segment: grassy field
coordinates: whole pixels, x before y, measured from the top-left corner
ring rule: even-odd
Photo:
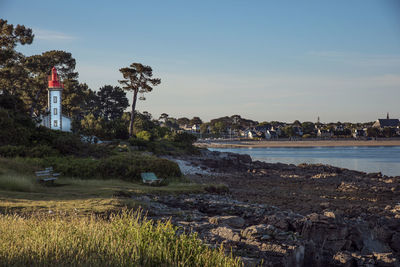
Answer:
[[[0,265],[9,266],[240,266],[239,260],[224,255],[223,249],[217,250],[211,250],[200,241],[195,234],[176,234],[177,229],[168,222],[164,223],[155,223],[144,218],[137,213],[124,212],[119,215],[113,216],[108,220],[99,219],[95,217],[59,216],[54,217],[36,216],[28,219],[17,216],[4,215],[0,217]]]
[[[140,266],[241,266],[241,262],[235,257],[224,255],[223,250],[211,250],[200,241],[195,234],[176,234],[177,229],[168,222],[154,222],[145,218],[136,212],[144,204],[119,196],[123,195],[152,193],[163,194],[173,194],[203,192],[205,185],[190,183],[183,178],[169,179],[167,186],[154,187],[120,180],[94,180],[60,177],[53,186],[42,186],[37,183],[34,173],[37,167],[28,165],[16,160],[0,158],[0,266]]]
[[[0,211],[11,213],[41,212],[46,211],[66,213],[92,213],[111,212],[115,210],[119,210],[123,207],[133,208],[137,207],[142,203],[136,203],[128,198],[121,198],[116,196],[122,194],[143,194],[147,193],[170,194],[203,192],[205,185],[190,183],[184,178],[172,178],[168,179],[168,185],[157,187],[144,185],[140,183],[134,183],[120,180],[108,179],[99,180],[97,179],[82,179],[66,177],[61,177],[55,182],[54,186],[42,186],[37,183],[34,173],[36,167],[28,165],[16,160],[0,158]]]

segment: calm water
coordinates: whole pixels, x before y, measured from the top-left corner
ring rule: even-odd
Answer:
[[[289,148],[229,148],[223,149],[211,148],[209,150],[231,152],[245,154],[249,154],[253,160],[258,160],[273,163],[279,162],[291,164],[310,163],[318,163],[327,164],[339,167],[367,172],[382,172],[382,174],[392,176],[400,176],[400,146],[392,147],[311,147]]]

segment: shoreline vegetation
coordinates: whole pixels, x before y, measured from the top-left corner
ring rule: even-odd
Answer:
[[[316,139],[310,140],[280,140],[268,141],[264,140],[260,141],[256,140],[245,140],[226,139],[222,140],[198,140],[194,145],[198,147],[207,148],[257,148],[280,147],[337,147],[341,146],[345,147],[352,146],[396,146],[400,146],[400,139],[389,139],[367,140],[356,140],[352,139],[344,140],[320,140]]]

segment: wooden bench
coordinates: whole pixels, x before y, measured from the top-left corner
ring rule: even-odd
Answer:
[[[44,184],[54,184],[54,181],[57,180],[58,176],[62,175],[60,174],[62,173],[53,173],[53,168],[51,167],[47,168],[45,168],[45,170],[40,171],[36,171],[35,173],[39,183]]]
[[[150,172],[145,172],[147,173],[141,173],[141,177],[144,184],[148,184],[152,185],[155,184],[159,184],[163,179],[157,177],[154,173]]]

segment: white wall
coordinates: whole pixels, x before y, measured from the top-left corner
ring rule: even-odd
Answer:
[[[71,132],[71,122],[70,118],[63,116],[62,117],[62,131],[69,132]]]
[[[62,114],[61,105],[61,100],[62,102],[61,95],[61,90],[55,90],[49,89],[49,108],[51,120],[50,123],[50,128],[56,130],[60,130],[62,129],[61,112]],[[57,113],[56,115],[54,111],[55,107],[57,109]],[[58,101],[54,102],[54,101],[54,97],[56,97]],[[57,125],[55,125],[55,121],[57,121]]]

